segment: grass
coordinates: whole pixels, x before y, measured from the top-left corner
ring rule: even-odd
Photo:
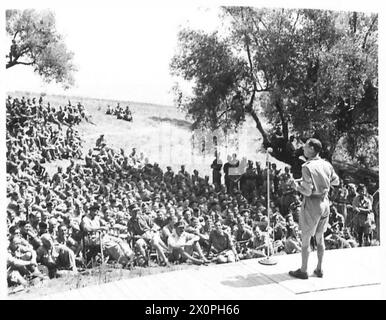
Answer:
[[[192,133],[190,127],[191,123],[177,107],[127,101],[107,100],[79,97],[69,97],[54,95],[48,95],[43,98],[53,106],[67,105],[69,99],[73,105],[81,102],[91,116],[93,124],[83,122],[78,129],[84,141],[83,147],[85,152],[94,146],[99,135],[104,134],[108,145],[117,149],[122,148],[129,153],[133,147],[144,154],[152,162],[158,162],[161,168],[166,170],[166,166],[171,166],[175,172],[179,170],[181,165],[185,165],[188,172],[192,173],[194,169],[198,170],[202,176],[207,175],[211,176],[210,166],[214,158],[214,149],[211,145],[211,137],[207,137],[205,152],[202,152],[202,135],[200,131],[194,135],[194,145],[192,145]],[[256,128],[253,119],[247,118],[246,122],[238,134],[238,153],[234,136],[229,136],[227,148],[224,143],[219,149],[223,163],[226,163],[226,155],[237,151],[240,159],[243,155],[254,161],[259,161],[263,166],[265,162],[265,154],[261,152],[262,140],[260,134]],[[114,116],[105,114],[108,104],[115,107],[118,101],[124,108],[128,103],[133,113],[134,122],[119,120]],[[39,94],[24,92],[11,92],[11,96],[22,97],[39,97]],[[283,168],[285,164],[272,159],[277,164],[278,168]]]
[[[9,297],[12,299],[29,299],[65,291],[78,289],[94,285],[100,285],[102,284],[120,280],[147,276],[160,273],[194,268],[198,268],[198,266],[187,264],[182,264],[178,265],[173,265],[169,267],[149,266],[151,267],[135,267],[131,270],[119,268],[109,265],[103,265],[93,269],[89,269],[84,272],[75,275],[70,273],[61,275],[61,277],[53,279],[41,280],[33,282],[27,287],[24,290],[12,293],[15,289],[11,288]]]

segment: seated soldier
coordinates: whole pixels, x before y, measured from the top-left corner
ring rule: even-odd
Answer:
[[[252,229],[245,223],[245,219],[242,217],[240,217],[237,224],[235,228],[234,236],[236,243],[236,249],[240,259],[244,258],[248,258],[247,252],[247,248],[248,244],[252,241],[254,235]]]
[[[331,213],[329,218],[329,222],[330,226],[338,225],[340,231],[343,230],[343,227],[345,223],[344,216],[338,212],[336,207],[332,205],[330,209]]]
[[[185,228],[186,232],[192,233],[193,234],[199,237],[199,239],[200,243],[204,243],[203,242],[207,244],[209,240],[209,235],[205,233],[204,232],[202,223],[198,217],[192,217],[190,220],[190,224]]]
[[[159,262],[161,266],[169,265],[168,261],[165,255],[167,248],[166,244],[160,239],[159,231],[154,228],[155,226],[153,222],[150,217],[142,213],[142,210],[136,205],[134,205],[131,210],[132,216],[128,223],[128,230],[132,237],[135,241],[135,247],[148,264],[148,257],[146,251],[148,244],[156,249],[157,253],[161,260]]]
[[[209,262],[205,257],[199,244],[199,236],[189,233],[184,230],[186,225],[184,221],[178,221],[174,226],[175,228],[172,233],[168,238],[168,244],[170,253],[169,260],[170,262],[177,261],[184,262],[188,260],[200,265],[205,264]],[[194,251],[198,253],[199,259],[194,257],[193,255]]]
[[[31,268],[37,269],[37,265],[36,261],[30,260],[24,260],[16,257],[10,252],[8,252],[7,257],[7,281],[9,286],[20,285],[27,286],[29,281],[25,278],[32,274]]]
[[[8,280],[12,283],[16,284],[20,284],[27,285],[25,278],[29,278],[36,277],[43,278],[43,275],[39,272],[36,257],[36,253],[32,246],[26,240],[22,238],[20,233],[20,229],[11,227],[10,230],[11,235],[8,250],[7,266],[8,268]]]
[[[346,228],[343,229],[343,237],[352,248],[358,246],[358,244],[354,237],[351,235],[350,230],[350,229],[346,227]]]
[[[62,224],[58,226],[57,241],[60,244],[66,245],[69,248],[74,252],[76,256],[80,253],[81,249],[81,244],[77,241],[74,238],[72,234],[72,228],[67,227],[66,224],[62,223]],[[71,229],[71,234],[70,232]]]
[[[166,220],[166,225],[163,226],[160,232],[160,237],[161,239],[164,243],[168,243],[168,239],[174,230],[174,226],[178,221],[178,220],[177,216],[173,215],[170,215]]]
[[[208,250],[207,257],[209,257],[213,248],[215,258],[213,260],[219,263],[225,263],[238,261],[239,259],[236,249],[233,243],[232,238],[230,234],[224,230],[222,223],[220,221],[216,221],[214,225],[214,229],[210,232]]]
[[[106,113],[107,115],[111,115],[113,112],[112,108],[109,104],[107,107]]]
[[[287,254],[293,254],[291,253],[301,252],[301,240],[299,237],[299,229],[291,214],[288,214],[286,218],[287,222],[286,227],[286,237],[284,245],[284,249]]]
[[[98,139],[96,141],[96,148],[98,148],[98,149],[102,147],[103,144],[105,144],[105,138],[103,133],[102,135],[100,135]]]
[[[336,249],[351,248],[351,246],[349,242],[344,238],[342,230],[341,232],[338,224],[335,224],[335,225],[331,227],[331,234],[325,237],[326,249]]]
[[[83,248],[83,257],[86,263],[92,258],[96,256],[99,252],[100,254],[102,249],[101,239],[102,235],[102,231],[106,230],[104,223],[99,217],[98,212],[100,207],[98,203],[95,203],[90,206],[88,214],[82,217],[80,225],[81,232],[83,233],[83,239],[82,244]]]
[[[266,257],[268,253],[268,249],[271,255],[273,252],[273,247],[271,242],[269,238],[268,232],[263,232],[257,225],[253,230],[253,237],[251,243],[250,241],[248,252],[247,251],[248,258],[255,258]]]
[[[58,275],[59,275],[59,270],[70,270],[73,272],[77,272],[77,270],[74,252],[66,246],[61,244],[55,244],[51,235],[46,233],[41,236],[42,245],[37,249],[37,261],[48,268],[50,279]]]

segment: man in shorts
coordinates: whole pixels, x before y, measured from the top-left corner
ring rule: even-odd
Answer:
[[[170,252],[170,256],[169,259],[173,261],[179,261],[183,262],[188,260],[198,265],[205,264],[209,262],[205,257],[199,244],[200,237],[191,233],[185,231],[186,223],[182,220],[175,223],[173,232],[171,234],[168,239],[168,244]],[[197,252],[198,258],[194,257],[194,252]]]
[[[328,195],[331,186],[339,186],[339,178],[330,163],[320,158],[319,154],[322,149],[322,145],[319,140],[312,138],[307,140],[303,148],[305,157],[308,159],[302,166],[302,179],[292,181],[292,187],[303,195],[303,200],[301,213],[299,219],[299,223],[302,234],[302,263],[301,267],[295,271],[290,271],[289,274],[294,277],[302,279],[308,279],[308,275],[307,271],[311,237],[315,236],[317,244],[317,251],[318,263],[314,273],[318,277],[323,277],[322,264],[325,249],[324,236],[327,227],[330,210],[330,203]]]

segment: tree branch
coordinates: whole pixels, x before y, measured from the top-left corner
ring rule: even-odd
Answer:
[[[20,62],[16,60],[11,61],[13,62],[8,62],[6,65],[6,69],[7,69],[19,64],[22,65],[32,65],[36,62],[35,61],[29,62]]]
[[[362,49],[365,49],[366,44],[368,36],[369,36],[370,32],[371,32],[374,25],[378,18],[378,15],[376,15],[373,20],[371,25],[370,26],[369,30],[367,31],[365,36],[364,39],[362,46]]]
[[[293,26],[292,27],[292,32],[294,33],[296,25],[298,21],[298,20],[300,13],[299,15],[299,11],[297,11],[297,14],[296,19]]]
[[[21,30],[17,30],[14,35],[13,38],[13,40],[15,40],[17,35],[20,31]]]
[[[217,115],[217,119],[219,119],[223,116],[228,112],[232,110],[232,108],[229,108],[224,111],[218,116]]]

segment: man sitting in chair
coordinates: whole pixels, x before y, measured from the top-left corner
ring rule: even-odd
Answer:
[[[132,237],[135,241],[135,246],[143,257],[148,260],[146,252],[147,245],[150,244],[150,246],[156,249],[158,256],[162,261],[159,261],[161,266],[165,266],[169,264],[164,252],[168,249],[166,245],[160,238],[159,230],[156,230],[156,226],[150,217],[142,213],[142,211],[137,205],[133,205],[131,209],[131,217],[128,223],[128,230]]]
[[[94,257],[99,253],[101,253],[101,232],[107,229],[103,222],[98,214],[100,208],[99,204],[95,203],[90,206],[88,214],[82,217],[80,227],[83,233],[83,258],[85,258],[87,263],[90,259]]]

